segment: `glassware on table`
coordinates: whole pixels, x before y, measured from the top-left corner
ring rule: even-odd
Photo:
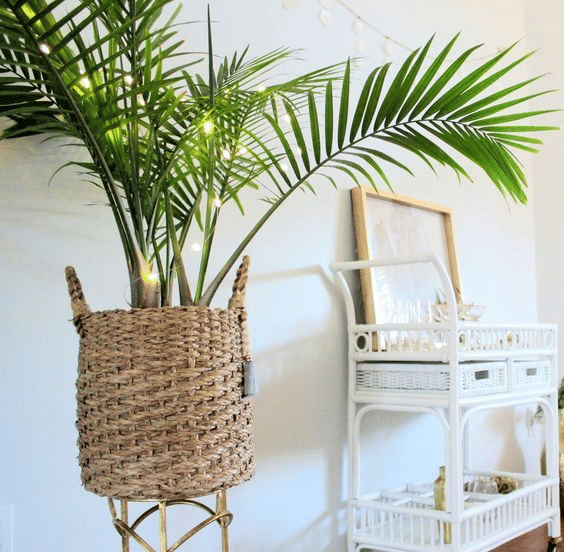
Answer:
[[[468,492],[472,493],[483,494],[498,494],[498,490],[496,481],[492,477],[488,477],[480,476],[473,480],[468,483]]]

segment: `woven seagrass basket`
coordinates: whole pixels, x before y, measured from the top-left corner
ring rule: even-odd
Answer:
[[[251,478],[254,472],[254,443],[251,402],[243,393],[244,364],[250,361],[244,299],[249,260],[246,256],[238,271],[228,309],[212,309],[205,307],[171,307],[90,312],[73,267],[67,267],[66,273],[73,310],[73,321],[80,336],[77,388],[77,418],[79,457],[82,481],[86,489],[102,496],[130,500],[175,500],[201,496],[236,485]]]

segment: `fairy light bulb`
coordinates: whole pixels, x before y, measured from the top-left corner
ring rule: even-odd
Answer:
[[[389,58],[392,54],[392,45],[389,39],[389,37],[385,37],[387,38],[381,43],[381,50],[384,55]]]
[[[286,123],[290,123],[291,119],[289,114],[287,112],[283,117],[283,121]]]
[[[364,68],[365,66],[365,60],[363,59],[358,58],[351,60],[351,68],[352,66],[355,70],[359,70]]]
[[[156,284],[159,280],[159,275],[156,273],[151,273],[147,275],[146,279],[148,284]]]
[[[292,10],[296,8],[298,3],[298,0],[282,0],[282,6],[287,10]]]
[[[217,197],[215,197],[212,202],[213,204],[216,208],[220,208],[222,205],[222,204],[221,200]]]
[[[319,18],[322,24],[326,26],[330,25],[332,21],[332,17],[330,12],[328,10],[322,9],[319,13]]]
[[[191,247],[192,251],[197,252],[201,251],[201,246],[198,242],[194,242]]]
[[[143,280],[146,284],[153,285],[155,285],[159,280],[159,274],[152,271],[150,266],[146,266],[142,271],[141,275]]]
[[[41,43],[39,46],[39,50],[44,54],[46,55],[50,54],[50,49],[45,43]]]
[[[210,121],[205,121],[203,125],[203,130],[206,135],[209,135],[213,130],[214,126],[212,122]]]
[[[353,21],[352,25],[352,29],[354,34],[359,36],[362,35],[363,31],[363,27],[362,22],[360,18],[357,18]]]
[[[287,163],[283,162],[280,164],[280,168],[283,172],[287,172],[288,168],[289,168]]]
[[[134,80],[132,76],[130,75],[125,75],[123,79],[125,84],[129,86],[131,86],[134,84]]]
[[[90,80],[86,76],[81,78],[80,83],[81,84],[83,88],[89,89],[91,84],[90,85]]]
[[[365,39],[361,36],[355,36],[353,40],[353,46],[355,50],[359,53],[363,53],[366,49]]]

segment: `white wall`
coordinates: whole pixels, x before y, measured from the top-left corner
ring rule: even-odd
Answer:
[[[74,381],[78,340],[72,326],[63,270],[66,263],[75,265],[92,308],[100,309],[125,306],[127,289],[125,270],[109,213],[103,207],[88,205],[104,201],[97,191],[68,172],[60,173],[49,186],[48,179],[67,151],[32,139],[17,143],[0,143],[0,257],[3,265],[0,346],[2,352],[0,418],[0,504],[14,504],[14,552],[119,550],[119,540],[111,526],[105,500],[81,490],[76,459],[74,420]],[[230,491],[230,506],[236,517],[230,529],[232,550],[273,552],[344,551],[343,515],[345,487],[346,394],[344,312],[327,267],[333,260],[354,258],[348,182],[335,191],[320,180],[317,197],[303,193],[291,198],[251,245],[252,269],[248,297],[252,342],[263,390],[255,400],[257,475],[252,481]],[[453,208],[465,300],[487,305],[486,322],[528,322],[537,320],[534,213],[538,180],[532,186],[531,207],[509,206],[475,169],[473,182],[459,183],[451,172],[439,171],[438,177],[419,164],[416,179],[394,174],[395,191]],[[285,11],[276,0],[216,0],[211,7],[216,23],[216,53],[228,53],[251,42],[254,54],[284,45],[304,48],[303,70],[354,55],[350,15],[333,2],[333,25],[324,28],[318,21],[319,4],[313,0],[298,0],[295,10]],[[440,45],[461,29],[460,47],[483,41],[486,55],[528,34],[528,7],[521,2],[480,1],[412,0],[408,3],[349,1],[384,32],[410,47],[421,45],[434,32]],[[376,441],[386,446],[368,470],[370,476],[393,484],[393,464],[401,461],[402,469],[412,477],[434,477],[441,458],[440,439],[428,445],[436,430],[425,417],[394,420],[394,424],[373,428]],[[486,437],[475,452],[488,466],[537,466],[538,440],[528,438],[521,423],[516,433],[507,431],[514,415],[522,422],[521,412],[480,422]],[[367,66],[382,62],[381,36],[365,29]],[[532,70],[562,75],[555,49]],[[204,19],[206,2],[193,0],[184,7],[184,20]],[[189,49],[205,48],[203,25],[187,27]],[[193,547],[204,552],[217,550],[216,531],[207,531]],[[190,523],[184,514],[174,514],[174,531]],[[218,241],[219,250],[229,250],[228,235]],[[518,53],[536,45],[532,40],[517,47]],[[556,155],[550,180],[557,183]],[[396,46],[391,57],[401,59],[404,53]],[[228,284],[221,290],[220,301],[228,295]],[[525,157],[527,173],[532,174],[531,161]],[[249,217],[260,207],[249,205]],[[239,223],[233,216],[229,221],[235,229]]]
[[[561,130],[546,139],[542,152],[535,156],[533,165],[535,188],[535,234],[537,269],[537,282],[539,319],[544,322],[558,323],[560,327],[559,338],[559,351],[564,350],[564,288],[562,284],[564,273],[564,197],[562,191],[562,153],[564,145],[564,134]],[[550,101],[560,109],[564,106],[564,76],[563,65],[564,37],[561,31],[564,20],[564,13],[559,2],[555,0],[547,0],[540,3],[526,2],[526,15],[528,23],[528,43],[540,49],[536,57],[536,63],[553,71],[550,76],[551,86],[558,90],[552,99],[546,98],[545,105]],[[564,112],[555,115],[556,124],[564,129]],[[561,362],[560,377],[564,376]]]

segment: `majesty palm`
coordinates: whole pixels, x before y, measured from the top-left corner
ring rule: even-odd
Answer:
[[[0,0],[0,114],[12,121],[1,137],[13,139],[32,134],[64,135],[86,146],[92,160],[74,162],[105,190],[122,241],[130,276],[133,306],[171,305],[173,282],[177,280],[181,304],[208,305],[221,282],[261,226],[294,191],[309,184],[309,177],[326,169],[339,170],[356,182],[390,185],[385,172],[392,166],[412,172],[395,154],[405,149],[432,167],[436,164],[449,166],[459,175],[468,176],[459,159],[465,158],[482,168],[501,193],[524,203],[526,180],[512,150],[534,151],[540,141],[528,133],[553,128],[524,122],[549,110],[519,111],[514,108],[546,92],[519,93],[536,78],[501,87],[500,80],[529,56],[504,64],[509,47],[460,79],[458,75],[478,47],[470,48],[451,60],[456,37],[428,62],[431,41],[408,57],[392,76],[389,63],[371,71],[354,102],[350,97],[350,63],[323,68],[283,82],[276,82],[272,74],[284,62],[295,57],[295,52],[284,48],[250,60],[237,53],[218,62],[213,54],[210,28],[206,76],[191,72],[197,56],[184,53],[175,22],[179,9],[164,19],[171,0]],[[207,281],[207,269],[220,212],[232,200],[243,211],[240,195],[247,188],[259,189],[266,201],[264,214],[235,248],[217,275]],[[190,230],[195,224],[204,233],[199,267],[185,267],[181,254]]]

